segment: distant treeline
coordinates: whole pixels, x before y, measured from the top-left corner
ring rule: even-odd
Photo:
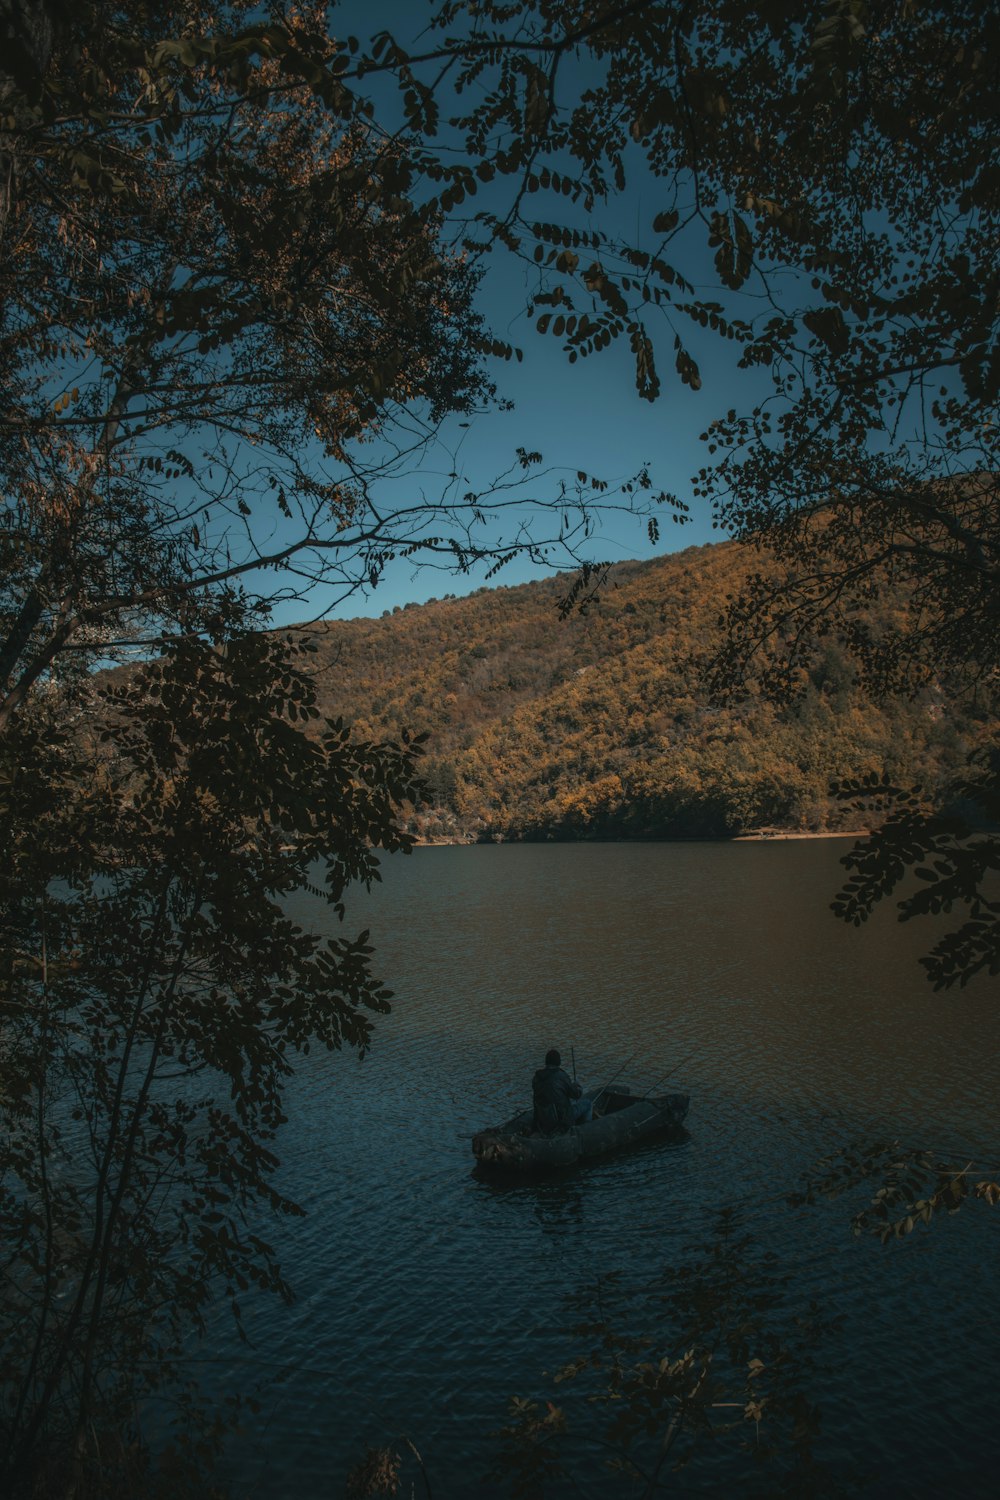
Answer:
[[[798,692],[785,707],[769,702],[753,685],[728,701],[714,702],[705,685],[706,667],[719,641],[719,618],[727,597],[738,590],[749,565],[747,554],[734,543],[692,549],[649,562],[620,564],[587,612],[560,621],[557,604],[568,588],[565,577],[406,607],[381,617],[315,626],[317,680],[323,712],[346,719],[360,737],[379,739],[426,731],[428,801],[412,809],[411,826],[425,839],[586,839],[724,837],[766,828],[818,831],[860,826],[861,818],[830,798],[831,781],[874,771],[937,789],[958,771],[988,726],[969,709],[953,711],[946,683],[936,684],[917,698],[873,704],[855,688],[855,667],[848,650],[833,641],[822,642],[799,672]],[[890,632],[899,599],[873,606],[873,625]]]

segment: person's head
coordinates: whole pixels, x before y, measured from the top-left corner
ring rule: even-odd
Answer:
[[[561,1063],[561,1056],[558,1050],[554,1049],[550,1049],[546,1054],[545,1059],[546,1066],[559,1066]]]

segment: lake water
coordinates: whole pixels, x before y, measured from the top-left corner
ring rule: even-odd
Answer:
[[[860,932],[840,925],[828,912],[845,844],[828,841],[728,844],[571,845],[428,848],[386,862],[382,887],[352,900],[351,925],[371,927],[381,974],[397,994],[369,1057],[310,1056],[292,1085],[279,1184],[309,1210],[277,1238],[298,1299],[291,1309],[264,1302],[251,1309],[249,1350],[220,1332],[213,1356],[224,1387],[258,1392],[264,1409],[231,1453],[235,1495],[311,1500],[342,1495],[345,1473],[365,1449],[407,1433],[425,1458],[435,1500],[506,1493],[482,1483],[512,1394],[553,1399],[572,1411],[572,1395],[544,1375],[577,1353],[564,1296],[616,1268],[641,1281],[709,1238],[717,1208],[739,1204],[747,1226],[793,1275],[795,1294],[844,1319],[822,1348],[826,1366],[810,1391],[824,1415],[818,1453],[842,1483],[861,1473],[874,1497],[995,1494],[995,1436],[1000,1427],[1000,1361],[993,1321],[1000,1280],[1000,1212],[975,1205],[894,1247],[852,1240],[844,1201],[793,1213],[782,1198],[817,1157],[853,1139],[889,1137],[1000,1162],[1000,1112],[996,1082],[1000,1019],[995,986],[986,980],[962,995],[934,996],[915,962],[930,933],[896,923],[889,909]],[[582,1081],[598,1086],[634,1056],[622,1079],[645,1088],[678,1063],[668,1088],[691,1093],[688,1138],[649,1146],[545,1182],[501,1186],[474,1176],[470,1134],[528,1102],[531,1075],[551,1045],[574,1053]],[[674,1479],[670,1494],[775,1494],[756,1469],[733,1470],[719,1444]],[[586,1456],[577,1494],[628,1495],[624,1479],[608,1481]],[[326,921],[322,904],[303,895],[297,916]]]

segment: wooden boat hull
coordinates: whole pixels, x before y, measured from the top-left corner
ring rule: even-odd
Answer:
[[[523,1172],[543,1171],[597,1158],[640,1140],[677,1131],[687,1115],[689,1104],[688,1095],[672,1094],[653,1099],[634,1098],[624,1089],[615,1089],[602,1101],[608,1112],[598,1119],[574,1127],[560,1134],[548,1136],[532,1133],[532,1111],[524,1111],[503,1125],[477,1133],[472,1140],[473,1153],[481,1166],[496,1170]]]

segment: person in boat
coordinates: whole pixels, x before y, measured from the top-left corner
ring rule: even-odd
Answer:
[[[592,1101],[583,1097],[582,1087],[568,1076],[561,1066],[561,1056],[557,1049],[550,1049],[546,1054],[544,1067],[535,1072],[532,1084],[534,1111],[534,1130],[546,1135],[564,1132],[577,1124],[584,1123],[592,1119],[593,1107]]]

